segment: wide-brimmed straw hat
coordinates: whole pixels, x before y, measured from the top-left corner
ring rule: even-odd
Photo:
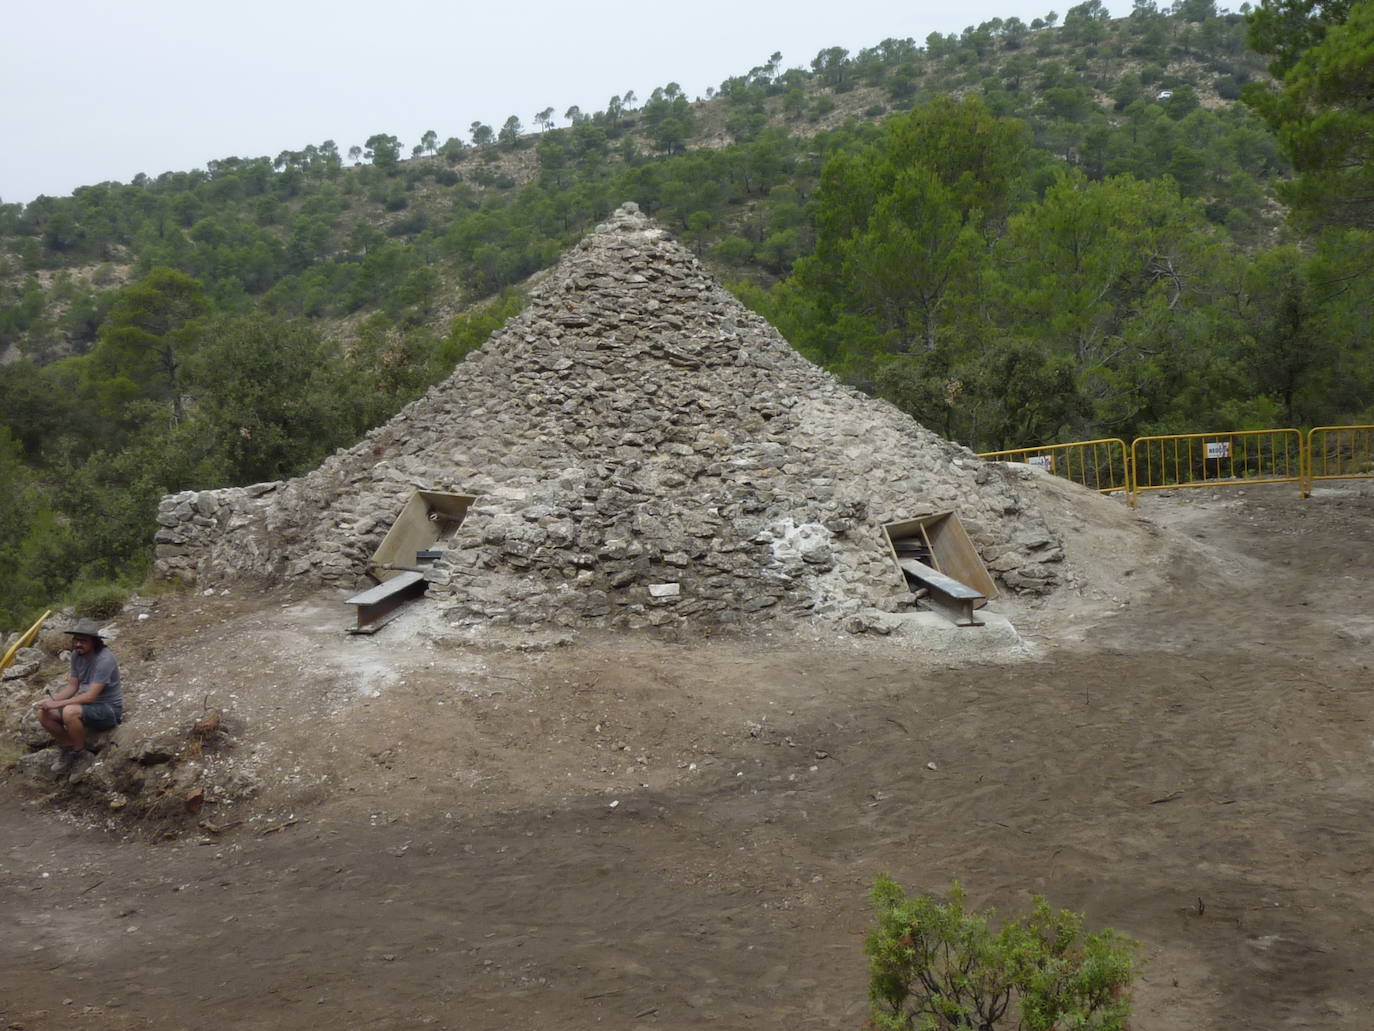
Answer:
[[[87,618],[78,621],[73,628],[69,629],[66,634],[76,636],[86,636],[99,640],[103,640],[102,634],[99,624],[94,620]]]

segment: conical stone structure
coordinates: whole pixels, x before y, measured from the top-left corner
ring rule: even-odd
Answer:
[[[415,487],[478,496],[435,571],[430,591],[455,621],[621,627],[730,622],[783,615],[843,618],[869,607],[899,605],[905,590],[882,533],[882,524],[931,511],[956,510],[990,569],[1013,591],[1044,592],[1054,588],[1063,551],[1036,511],[1026,478],[937,437],[891,406],[850,389],[797,354],[773,328],[719,286],[691,253],[628,204],[565,256],[534,292],[530,304],[437,386],[357,444],[294,481],[167,496],[159,511],[159,571],[210,587],[242,581],[363,587],[366,562]]]

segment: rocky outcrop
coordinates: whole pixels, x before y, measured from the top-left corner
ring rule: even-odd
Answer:
[[[1035,509],[1023,477],[937,437],[891,406],[854,391],[799,356],[774,329],[717,285],[693,255],[628,204],[574,249],[546,278],[527,307],[424,397],[307,476],[285,482],[168,496],[159,508],[158,570],[208,586],[247,580],[356,586],[364,582],[365,563],[414,488],[456,491],[479,498],[433,572],[430,596],[444,599],[454,620],[531,624],[643,626],[696,622],[727,623],[779,615],[843,618],[906,595],[886,547],[881,524],[930,511],[956,510],[994,574],[1015,591],[1044,592],[1055,586],[1062,550]]]

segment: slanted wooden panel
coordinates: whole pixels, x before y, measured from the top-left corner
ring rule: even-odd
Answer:
[[[884,528],[894,562],[900,563],[894,544],[901,540],[915,537],[923,540],[929,545],[934,569],[973,589],[982,597],[974,607],[982,607],[987,599],[997,597],[999,591],[954,511],[919,515],[907,520],[886,524]]]
[[[472,496],[437,491],[417,490],[406,503],[369,563],[373,569],[382,570],[381,574],[373,574],[376,579],[384,579],[388,565],[403,569],[416,566],[418,552],[432,549],[434,544],[451,536],[462,521],[468,508],[476,499]]]
[[[929,514],[921,514],[911,519],[884,525],[884,534],[888,545],[889,553],[893,561],[897,565],[900,582],[905,586],[906,580],[900,568],[900,560],[895,546],[898,541],[913,538],[929,545],[923,529],[925,520],[929,518]]]

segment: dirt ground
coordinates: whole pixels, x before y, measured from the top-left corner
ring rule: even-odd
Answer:
[[[1351,488],[1322,489],[1309,501],[1281,487],[1146,497],[1137,516],[1118,502],[1058,495],[1071,566],[1097,574],[1037,607],[1003,604],[1026,645],[931,651],[908,639],[784,634],[669,641],[641,636],[459,636],[418,612],[369,637],[344,637],[348,616],[337,598],[187,596],[165,599],[117,640],[132,710],[222,708],[234,744],[206,760],[261,786],[252,798],[214,797],[199,815],[222,833],[194,829],[174,840],[12,778],[0,785],[0,1028],[376,1028],[859,1028],[867,1016],[864,938],[874,875],[887,871],[911,890],[942,891],[958,878],[975,905],[1021,910],[1034,892],[1140,941],[1136,1029],[1369,1028],[1374,1021],[1374,838],[1369,803],[1374,772],[1374,616],[1368,607],[1374,495]]]

